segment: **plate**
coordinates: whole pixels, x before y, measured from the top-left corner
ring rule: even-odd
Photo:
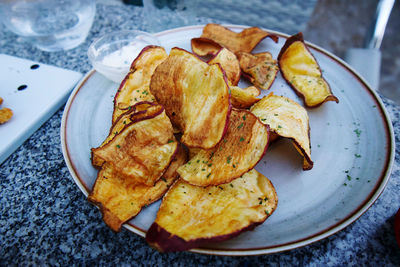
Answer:
[[[355,71],[340,59],[315,45],[307,43],[318,62],[333,92],[339,99],[340,103],[328,102],[317,108],[308,109],[310,120],[313,169],[309,171],[302,171],[302,158],[288,140],[281,140],[270,145],[266,154],[255,168],[271,180],[276,189],[279,200],[277,209],[269,219],[253,231],[243,233],[234,239],[192,250],[199,253],[222,255],[252,255],[273,253],[300,247],[322,239],[335,233],[344,228],[361,216],[374,202],[383,190],[389,178],[394,158],[394,136],[390,120],[381,101],[377,95]],[[90,160],[90,148],[99,146],[107,135],[110,127],[114,96],[119,85],[108,80],[92,69],[83,79],[70,96],[63,115],[61,131],[61,139],[64,157],[70,172],[82,192],[87,196],[95,182],[97,170],[92,167]],[[191,26],[166,31],[156,34],[167,51],[176,46],[190,51],[190,39],[201,35],[203,26]],[[140,236],[144,236],[147,230],[155,218],[160,200],[144,209],[140,214],[123,226]],[[302,100],[294,93],[279,74],[269,91],[263,91],[264,96],[270,92],[288,97],[302,104]],[[275,59],[288,36],[279,32],[269,31],[280,36],[279,42],[275,43],[268,38],[262,41],[253,52],[270,51]],[[225,25],[235,31],[241,31],[246,26]]]

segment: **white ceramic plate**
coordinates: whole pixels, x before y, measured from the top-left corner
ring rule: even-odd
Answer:
[[[312,44],[308,44],[333,92],[339,99],[341,103],[328,102],[315,109],[308,109],[310,119],[313,169],[309,171],[302,171],[302,159],[288,140],[280,140],[270,146],[265,156],[255,168],[271,180],[277,191],[279,201],[277,209],[269,219],[253,231],[248,232],[228,241],[192,250],[200,253],[224,255],[248,255],[274,253],[306,245],[331,235],[353,222],[369,208],[382,192],[389,178],[394,156],[394,140],[392,126],[381,100],[346,63],[324,50]],[[90,160],[90,148],[99,146],[107,135],[110,127],[114,96],[119,85],[111,82],[95,71],[90,71],[73,92],[65,108],[61,130],[63,153],[70,172],[80,189],[87,196],[95,182],[97,170],[92,167]],[[192,26],[165,31],[157,34],[162,44],[168,51],[173,47],[177,46],[190,51],[190,38],[201,36],[202,26]],[[124,226],[143,237],[155,218],[160,200],[145,209],[135,218]],[[258,45],[253,52],[270,51],[275,59],[288,35],[277,33],[280,37],[278,45],[268,38]],[[279,75],[269,91],[263,91],[264,95],[271,91],[279,95],[284,95],[297,101],[303,103]],[[232,30],[240,31],[245,27],[229,25]]]

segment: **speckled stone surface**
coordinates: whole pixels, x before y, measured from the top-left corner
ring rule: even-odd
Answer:
[[[355,222],[343,230],[323,240],[305,247],[271,255],[244,257],[227,257],[200,255],[187,252],[166,254],[161,254],[149,247],[142,238],[124,229],[118,234],[113,232],[102,222],[100,213],[93,205],[89,204],[70,176],[62,155],[59,133],[63,109],[60,109],[15,152],[0,167],[0,266],[27,266],[32,265],[67,266],[71,265],[130,266],[325,266],[400,266],[400,249],[396,244],[393,227],[394,216],[400,205],[400,146],[397,145],[396,158],[391,178],[381,196],[370,209]],[[98,4],[97,9],[96,21],[86,42],[77,48],[64,52],[48,53],[40,51],[23,42],[19,38],[3,29],[0,30],[0,53],[9,54],[82,72],[86,72],[91,68],[86,57],[86,51],[91,41],[97,36],[114,29],[143,29],[145,24],[139,19],[142,15],[142,9],[138,7]],[[400,145],[400,106],[383,97],[384,103],[390,115],[395,132],[396,142]]]

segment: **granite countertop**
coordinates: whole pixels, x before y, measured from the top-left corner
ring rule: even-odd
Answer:
[[[397,145],[395,162],[392,171],[392,175],[384,191],[376,202],[357,220],[343,230],[327,238],[307,246],[284,252],[268,255],[244,257],[210,256],[187,252],[162,254],[150,248],[142,238],[124,229],[118,235],[106,227],[102,220],[100,212],[90,204],[74,182],[63,159],[59,135],[63,108],[60,109],[0,166],[0,265],[106,265],[161,266],[165,265],[182,266],[258,266],[263,265],[282,266],[341,266],[345,265],[400,266],[400,249],[396,243],[393,230],[394,216],[400,205],[400,106],[388,99],[381,96],[393,123]],[[95,37],[111,30],[126,29],[146,29],[145,21],[141,20],[144,10],[140,7],[116,5],[108,5],[100,1],[97,6],[95,22],[85,43],[78,47],[69,51],[48,53],[40,51],[21,41],[18,37],[0,27],[0,52],[85,73],[91,69],[86,54],[88,46]]]

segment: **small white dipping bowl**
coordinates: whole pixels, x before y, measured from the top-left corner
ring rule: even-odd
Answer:
[[[117,83],[121,82],[129,71],[131,64],[143,48],[149,45],[161,45],[158,39],[149,33],[136,30],[126,30],[124,31],[118,31],[107,34],[95,40],[90,46],[88,50],[88,57],[92,65],[96,70],[107,78]]]

